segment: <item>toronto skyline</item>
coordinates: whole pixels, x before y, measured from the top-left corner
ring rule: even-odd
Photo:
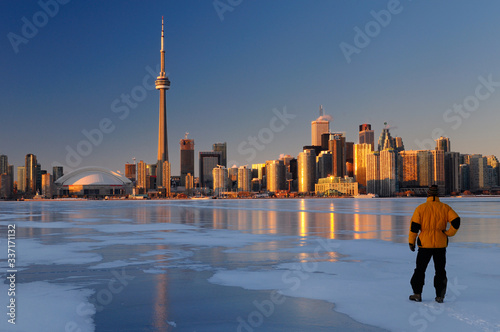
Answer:
[[[4,94],[0,101],[2,120],[0,153],[9,156],[9,164],[23,166],[26,153],[34,153],[45,170],[60,164],[67,170],[88,166],[100,166],[123,172],[124,164],[136,158],[154,164],[158,146],[158,95],[154,83],[161,69],[158,57],[161,16],[165,18],[165,73],[174,83],[166,96],[171,175],[179,175],[179,141],[189,132],[189,138],[195,140],[195,165],[200,151],[209,151],[215,142],[227,142],[228,167],[264,162],[286,154],[296,157],[311,140],[310,123],[319,116],[318,107],[322,104],[325,113],[333,118],[329,129],[346,133],[346,141],[358,142],[358,125],[370,122],[377,138],[388,121],[392,135],[402,137],[407,150],[433,149],[438,136],[450,137],[453,152],[500,155],[498,124],[500,119],[497,109],[500,104],[500,44],[494,36],[500,25],[496,17],[500,4],[493,1],[476,4],[463,1],[432,3],[415,1],[329,2],[288,1],[286,7],[283,3],[259,1],[153,1],[143,4],[134,2],[88,3],[49,0],[36,2],[5,2],[1,4],[2,57],[3,61],[1,87]],[[256,139],[260,148],[251,149]]]

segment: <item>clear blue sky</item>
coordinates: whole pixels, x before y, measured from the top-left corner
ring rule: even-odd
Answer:
[[[211,1],[70,1],[55,8],[54,1],[42,0],[50,15],[35,1],[1,1],[0,6],[0,92],[0,154],[8,154],[10,164],[23,165],[26,153],[36,154],[44,169],[50,170],[55,162],[69,168],[68,150],[80,147],[87,155],[69,161],[78,166],[100,166],[123,171],[124,165],[135,157],[149,163],[156,162],[159,93],[149,88],[154,81],[148,67],[157,75],[160,53],[161,15],[166,17],[166,69],[172,83],[167,95],[169,147],[174,176],[179,174],[179,141],[187,131],[194,140],[196,152],[210,150],[213,142],[227,141],[229,161],[242,165],[277,159],[281,153],[296,156],[311,140],[310,123],[317,118],[319,105],[323,103],[325,112],[333,117],[332,130],[346,132],[348,141],[358,142],[358,124],[371,123],[377,138],[386,120],[392,126],[391,135],[402,137],[407,150],[426,147],[419,143],[441,134],[450,138],[453,151],[500,156],[499,136],[500,76],[499,1],[377,1],[219,0],[219,14]],[[94,145],[81,131],[95,132],[103,121],[106,134],[94,136]],[[289,117],[285,122],[272,119],[285,108]],[[257,137],[260,150],[251,147],[249,136]],[[120,99],[122,95],[135,95],[128,104]]]

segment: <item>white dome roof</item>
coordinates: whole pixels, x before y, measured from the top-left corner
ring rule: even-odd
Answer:
[[[74,171],[56,180],[55,183],[59,185],[83,185],[87,186],[106,185],[110,185],[114,186],[119,185],[128,185],[132,182],[127,178],[117,173],[104,168],[94,167],[85,167]]]

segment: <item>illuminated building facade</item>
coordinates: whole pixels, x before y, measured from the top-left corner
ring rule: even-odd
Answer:
[[[298,160],[298,191],[302,193],[307,193],[312,192],[316,189],[314,186],[316,182],[316,155],[314,149],[306,149],[298,155],[297,162]]]
[[[267,191],[271,192],[275,192],[279,190],[286,190],[286,168],[284,164],[283,160],[270,160],[266,162],[266,179]]]
[[[368,143],[363,143],[359,144],[354,144],[354,175],[356,180],[361,186],[366,187],[367,185],[367,157],[370,152],[373,152],[373,145]]]
[[[189,172],[194,177],[194,167],[195,169],[194,162],[194,139],[187,139],[187,133],[185,138],[180,140],[180,186],[186,186],[186,177]]]

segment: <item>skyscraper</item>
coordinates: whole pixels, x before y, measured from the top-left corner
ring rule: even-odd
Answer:
[[[53,180],[54,182],[58,179],[64,175],[63,170],[63,166],[53,166]]]
[[[164,31],[163,16],[162,19],[161,46],[160,54],[161,52],[161,70],[155,82],[156,88],[160,92],[159,113],[158,160],[157,165],[157,184],[161,186],[163,182],[162,178],[163,174],[163,162],[168,160],[168,150],[167,127],[166,100],[166,92],[170,87],[170,82],[165,72],[165,62],[164,39]]]
[[[380,152],[375,151],[367,153],[367,166],[366,173],[367,189],[367,193],[370,193],[380,195]]]
[[[316,155],[314,149],[307,149],[300,153],[299,154],[297,159],[298,163],[298,191],[304,193],[312,192],[315,190],[316,176]]]
[[[396,150],[396,144],[395,140],[391,135],[389,131],[389,125],[388,127],[387,122],[383,124],[385,125],[378,141],[378,146],[377,150],[380,151],[391,148]]]
[[[320,155],[316,157],[317,167],[317,173],[318,179],[321,178],[325,178],[331,175],[333,170],[332,164],[333,162],[333,155],[331,151],[321,151]]]
[[[359,144],[354,144],[354,174],[357,182],[362,186],[367,187],[367,157],[369,153],[373,151],[373,145],[368,143],[363,143]]]
[[[221,164],[221,151],[209,151],[207,152],[199,152],[199,174],[200,186],[201,188],[212,189],[213,187],[213,169],[217,167],[217,166]]]
[[[266,163],[266,180],[267,190],[270,192],[275,192],[279,190],[286,190],[286,168],[284,164],[283,160],[267,160]]]
[[[238,169],[238,192],[247,192],[251,191],[251,179],[252,181],[251,173],[251,169],[250,169],[245,166],[240,166]]]
[[[431,150],[417,150],[418,170],[419,187],[428,187],[433,184],[434,178],[433,172],[434,168],[433,156]]]
[[[445,194],[445,152],[442,150],[432,150],[433,162],[433,184],[437,185],[439,192],[441,195]]]
[[[457,152],[445,152],[445,194],[449,195],[453,192],[458,193],[461,191],[460,184],[459,170],[460,168],[460,154]]]
[[[37,160],[35,155],[31,154],[27,154],[25,158],[25,190],[24,190],[26,194],[32,194],[32,195],[36,194],[37,171]]]
[[[500,185],[499,180],[500,182],[500,164],[496,156],[492,155],[486,157],[487,159],[488,165],[492,167],[493,174],[492,177],[492,186],[498,186]]]
[[[469,166],[469,190],[473,192],[473,193],[477,192],[480,188],[480,178],[483,172],[479,169],[483,167],[483,164],[480,165],[479,159],[482,158],[482,154],[475,154],[471,155],[467,155],[465,159],[466,159],[466,162]]]
[[[147,185],[146,183],[147,179],[147,166],[145,162],[141,160],[137,165],[137,177],[136,186],[139,191],[139,193],[146,193],[146,189]]]
[[[189,172],[193,177],[194,175],[194,140],[187,138],[188,133],[186,133],[185,138],[180,140],[180,186],[186,186],[186,177]]]
[[[24,166],[18,166],[17,169],[17,191],[20,192],[25,192],[26,188],[26,167]]]
[[[223,143],[214,143],[213,146],[213,151],[217,151],[221,152],[221,156],[220,165],[222,165],[227,168],[227,143],[225,142]]]
[[[311,122],[311,133],[312,141],[311,145],[316,146],[321,146],[321,135],[324,133],[328,133],[329,131],[329,122],[328,118],[324,116],[322,105],[320,107],[320,114],[319,118],[314,121]]]
[[[220,165],[216,166],[218,167],[213,168],[212,172],[213,182],[213,188],[214,194],[215,196],[219,196],[222,192],[226,192],[228,187],[228,171],[224,166]]]
[[[396,137],[394,138],[395,146],[395,150],[398,152],[404,151],[405,150],[404,145],[402,139],[402,137]]]
[[[398,177],[398,171],[397,167],[398,163],[398,154],[396,150],[392,149],[386,149],[380,152],[379,163],[380,161],[380,190],[379,195],[383,197],[388,197],[393,195],[399,190]]]
[[[370,144],[372,147],[372,152],[374,149],[374,132],[371,128],[371,124],[363,124],[359,126],[359,144]]]
[[[235,165],[232,166],[234,167],[228,168],[228,190],[231,191],[238,191],[238,167]]]
[[[329,150],[332,151],[333,157],[333,176],[338,177],[344,177],[346,174],[346,150],[345,137],[344,133],[331,133],[329,141]]]
[[[470,169],[469,164],[460,164],[459,168],[460,186],[461,191],[470,190]]]
[[[345,174],[349,177],[354,177],[354,143],[352,142],[347,142],[345,143],[346,161],[346,167]]]
[[[413,188],[418,187],[419,183],[418,160],[418,151],[409,150],[400,152],[401,158],[401,166],[400,179],[402,188]]]
[[[441,136],[440,138],[435,140],[436,142],[436,149],[439,150],[446,152],[451,152],[450,146],[450,142],[449,138]]]
[[[42,175],[42,195],[46,197],[47,198],[52,198],[54,190],[53,185],[53,178],[52,174],[48,173]]]
[[[0,155],[0,174],[7,174],[8,172],[8,156],[6,155]]]

